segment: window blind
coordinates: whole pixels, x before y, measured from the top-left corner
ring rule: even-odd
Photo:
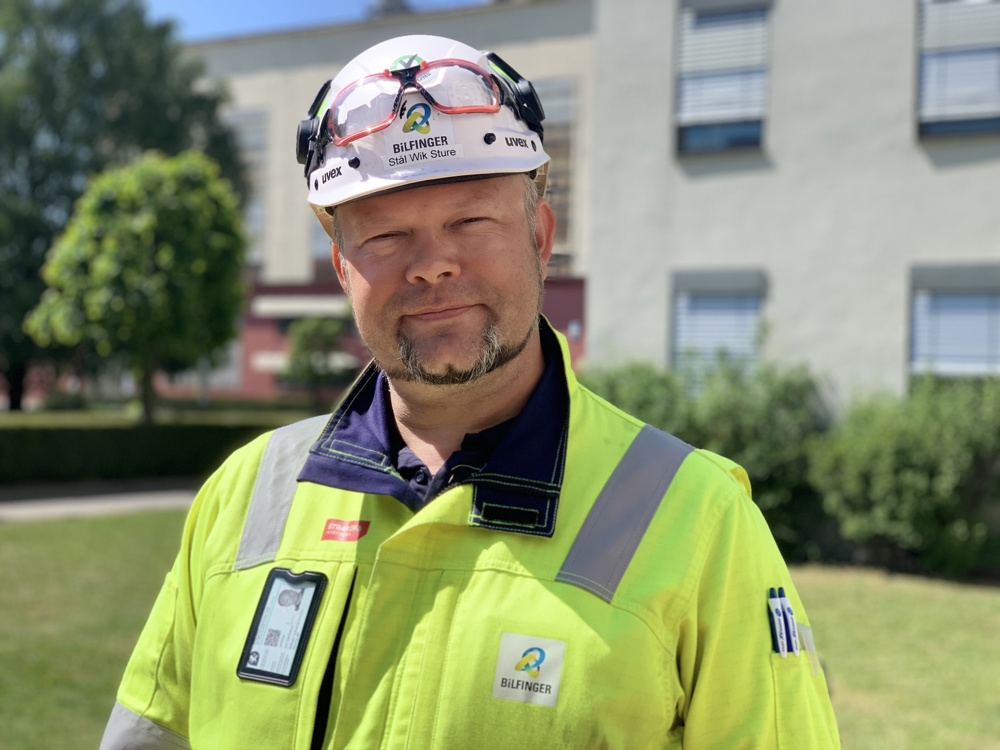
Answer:
[[[944,375],[982,375],[1000,373],[1000,292],[944,293],[918,289],[913,298],[911,360],[911,371]]]
[[[676,118],[679,125],[759,119],[764,118],[767,90],[767,11],[763,8],[726,12],[705,12],[683,7],[680,17],[677,102]]]
[[[1000,3],[996,0],[979,0],[975,2],[922,3],[920,7],[919,41],[920,53],[919,118],[923,121],[976,119],[1000,116]]]
[[[756,359],[761,305],[761,297],[757,294],[719,294],[680,292],[675,297],[673,326],[674,330],[672,359],[676,365],[710,365],[722,353],[731,361],[750,362]]]

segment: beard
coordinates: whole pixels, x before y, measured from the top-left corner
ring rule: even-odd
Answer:
[[[401,367],[394,371],[385,371],[388,377],[402,381],[441,386],[463,385],[474,382],[509,363],[521,354],[526,347],[538,325],[537,317],[526,333],[520,340],[507,344],[501,343],[498,329],[495,320],[491,320],[484,328],[478,344],[478,356],[472,365],[465,369],[459,369],[449,363],[444,372],[431,372],[424,365],[421,360],[417,343],[403,334],[399,334],[398,351]]]
[[[390,380],[440,386],[458,386],[472,383],[508,364],[522,354],[534,334],[538,329],[544,296],[544,271],[537,266],[534,281],[536,291],[534,316],[523,335],[514,342],[502,343],[498,315],[490,305],[488,318],[476,343],[477,355],[471,366],[461,370],[452,363],[448,363],[442,373],[429,370],[423,360],[419,342],[408,336],[402,330],[396,330],[397,362],[385,362],[375,356],[376,363]],[[538,245],[532,232],[527,239],[534,258],[538,258]],[[346,290],[350,295],[350,280],[348,276]],[[474,298],[479,295],[466,295],[466,298]],[[375,352],[369,343],[369,351]]]

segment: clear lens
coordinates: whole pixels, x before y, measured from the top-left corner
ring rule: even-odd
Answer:
[[[457,108],[472,107],[481,108],[494,106],[497,102],[493,87],[482,75],[472,70],[455,65],[432,66],[416,75],[416,80],[440,106],[448,108]]]
[[[339,138],[345,138],[373,127],[391,117],[396,95],[399,90],[399,80],[379,76],[364,79],[344,92],[342,96],[333,106],[333,123],[334,134]]]

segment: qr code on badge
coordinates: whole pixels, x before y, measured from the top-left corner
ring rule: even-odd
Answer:
[[[265,638],[265,646],[270,647],[275,647],[279,645],[279,640],[281,635],[281,631],[277,629],[269,629]]]

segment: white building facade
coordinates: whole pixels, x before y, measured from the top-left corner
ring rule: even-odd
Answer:
[[[1000,370],[1000,2],[923,3],[916,0],[776,0],[769,2],[702,0],[598,0],[595,8],[594,115],[606,125],[590,147],[595,179],[590,187],[591,247],[587,276],[588,357],[591,362],[638,358],[674,365],[688,353],[724,344],[737,355],[805,365],[824,383],[835,407],[856,394],[880,390],[903,393],[913,372],[984,374]],[[598,113],[627,112],[612,119]]]

